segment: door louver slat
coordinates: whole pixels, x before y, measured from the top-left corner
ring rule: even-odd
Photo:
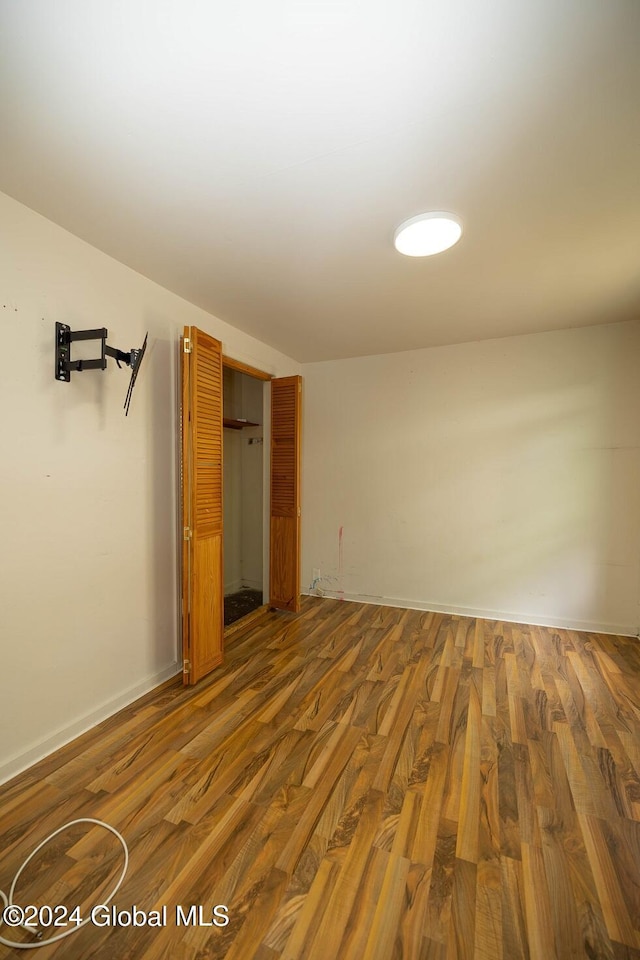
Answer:
[[[271,528],[270,575],[270,602],[273,607],[294,611],[299,609],[300,479],[301,403],[301,378],[297,376],[272,380],[271,400]]]
[[[183,437],[182,452],[183,515],[184,526],[188,533],[183,545],[183,656],[185,663],[184,682],[192,684],[208,673],[223,660],[223,606],[222,527],[223,523],[222,450],[222,344],[218,341],[194,327],[185,329],[184,336],[190,338],[192,346],[191,354],[182,354],[183,399],[182,422]]]

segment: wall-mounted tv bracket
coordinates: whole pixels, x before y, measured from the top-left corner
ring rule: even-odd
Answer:
[[[55,344],[55,379],[70,382],[72,371],[79,372],[91,369],[107,369],[107,357],[115,359],[119,368],[122,363],[131,367],[132,373],[124,405],[126,416],[128,413],[133,389],[146,348],[148,334],[146,335],[142,347],[125,352],[107,345],[108,329],[102,328],[76,331],[72,331],[68,325],[56,321]],[[71,342],[86,340],[101,340],[101,353],[99,358],[78,360],[71,360]]]

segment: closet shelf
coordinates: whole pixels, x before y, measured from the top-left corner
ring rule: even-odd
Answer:
[[[238,430],[242,429],[245,427],[251,427],[258,426],[260,425],[252,421],[237,419],[227,418],[223,418],[223,426],[226,428]]]

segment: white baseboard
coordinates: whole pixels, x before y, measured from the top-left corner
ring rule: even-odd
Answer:
[[[247,588],[263,591],[263,581],[254,580],[243,578],[224,586],[224,595],[227,596],[238,592]]]
[[[181,671],[181,664],[174,662],[159,673],[149,677],[65,727],[61,728],[51,735],[26,750],[0,763],[0,785],[12,778],[45,757],[116,713],[156,687],[175,676]]]
[[[639,635],[638,627],[630,624],[610,623],[567,619],[559,617],[542,617],[536,614],[529,615],[509,612],[434,603],[376,596],[350,594],[322,589],[322,596],[352,602],[358,602],[402,608],[428,611],[507,622],[537,625],[556,628],[634,637]],[[305,595],[317,595],[309,591],[305,591]]]
[[[234,593],[239,592],[242,588],[243,582],[240,578],[236,580],[224,585],[224,595],[227,596]]]
[[[263,583],[262,580],[255,580],[243,578],[242,583],[242,587],[257,590],[262,591],[263,587]]]

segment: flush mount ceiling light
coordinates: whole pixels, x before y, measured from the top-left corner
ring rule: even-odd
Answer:
[[[460,239],[462,232],[462,223],[455,215],[445,212],[431,212],[416,216],[406,221],[399,226],[394,235],[394,244],[398,252],[408,256],[417,257],[430,256],[441,252],[451,247]]]

